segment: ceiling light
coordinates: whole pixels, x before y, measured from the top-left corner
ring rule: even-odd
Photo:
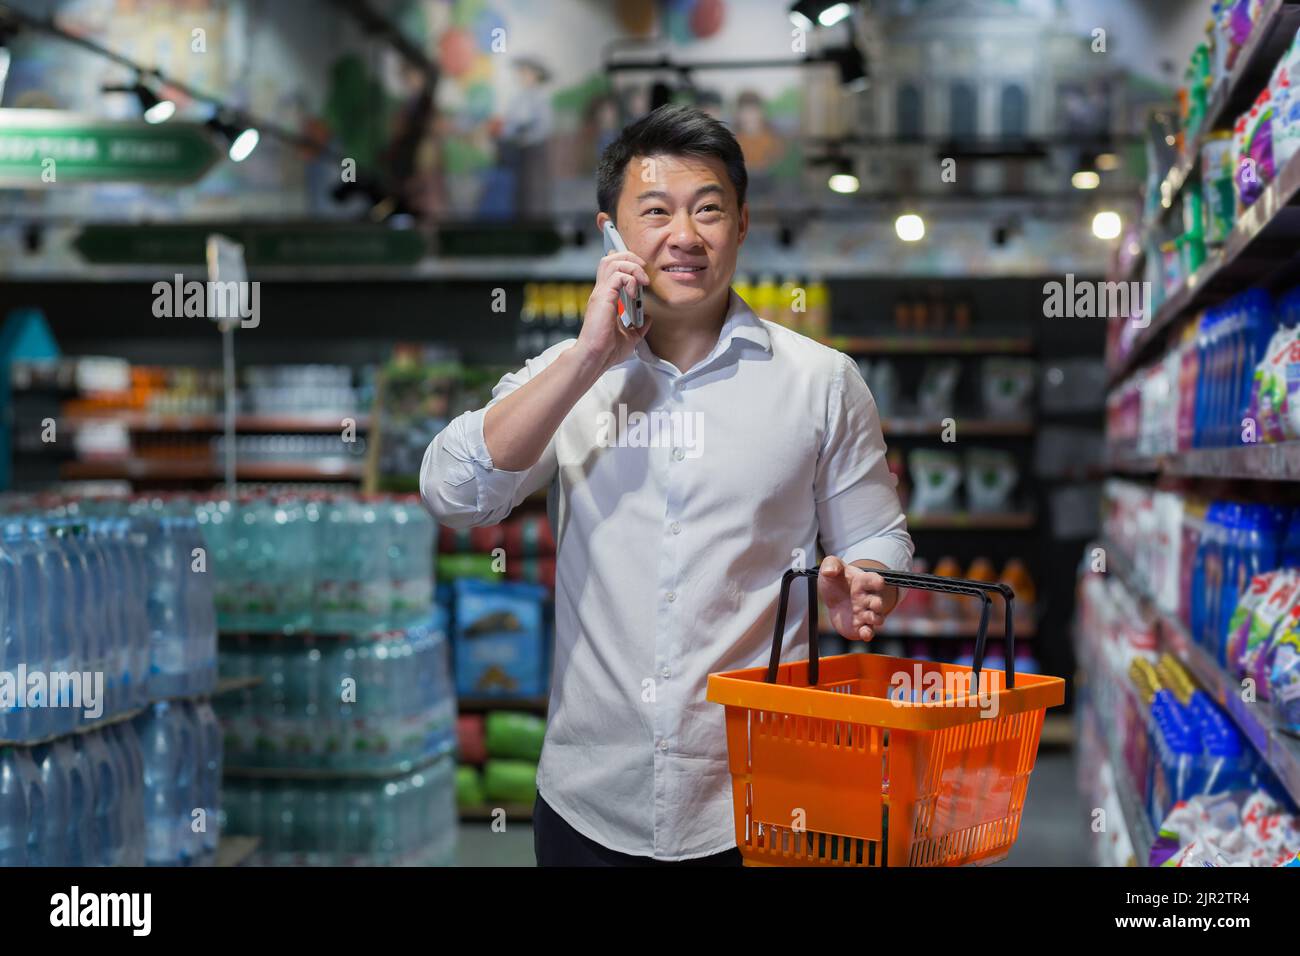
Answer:
[[[851,173],[834,173],[828,179],[828,185],[831,190],[843,194],[849,194],[858,192],[860,188],[860,182],[857,176]]]
[[[838,2],[830,5],[820,12],[817,19],[819,24],[824,27],[831,27],[848,17],[852,11],[848,2]]]
[[[1089,190],[1096,189],[1100,184],[1100,177],[1098,173],[1092,170],[1078,170],[1072,176],[1071,183],[1074,188],[1081,190]]]
[[[1097,155],[1095,159],[1096,169],[1107,172],[1115,171],[1121,165],[1119,156],[1113,152],[1102,152]]]
[[[1098,238],[1104,240],[1112,240],[1120,236],[1122,229],[1122,220],[1117,212],[1110,210],[1104,210],[1096,213],[1092,221],[1092,232]]]
[[[896,233],[901,240],[907,242],[915,242],[923,238],[925,234],[925,225],[921,216],[914,213],[907,213],[899,216],[895,222]]]

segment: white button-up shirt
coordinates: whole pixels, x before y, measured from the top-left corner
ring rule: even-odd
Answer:
[[[911,568],[912,545],[889,470],[876,405],[854,362],[845,355],[779,325],[760,319],[733,292],[717,344],[706,358],[685,373],[655,355],[643,339],[628,359],[606,371],[565,417],[537,464],[517,473],[494,468],[483,438],[484,408],[458,416],[431,444],[423,461],[420,491],[438,520],[455,528],[498,523],[530,493],[549,487],[548,509],[557,541],[555,649],[547,729],[536,782],[543,798],[578,832],[615,851],[672,861],[719,853],[736,845],[722,706],[704,699],[708,673],[764,665],[770,652],[781,574],[793,565],[813,566],[819,549],[849,562],[871,558],[899,571]],[[806,587],[792,587],[782,659],[806,659]],[[577,340],[570,339],[551,347],[497,384],[488,408],[537,375]]]

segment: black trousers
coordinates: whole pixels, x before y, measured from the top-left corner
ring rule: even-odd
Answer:
[[[665,861],[613,851],[588,838],[573,828],[538,795],[534,807],[533,820],[535,853],[538,866],[632,866],[700,866],[713,867],[742,866],[742,858],[739,850],[735,847],[715,855],[683,861]]]

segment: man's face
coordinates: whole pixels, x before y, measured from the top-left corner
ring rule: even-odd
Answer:
[[[651,312],[657,302],[671,309],[691,309],[726,300],[734,273],[738,252],[748,230],[748,208],[739,206],[736,193],[720,160],[710,157],[660,155],[652,157],[634,157],[625,170],[622,190],[617,209],[616,226],[629,251],[643,257],[651,284],[647,291]],[[603,213],[597,221],[603,225]]]

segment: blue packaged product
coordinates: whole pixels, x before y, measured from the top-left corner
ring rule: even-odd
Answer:
[[[532,696],[544,694],[546,687],[543,604],[548,592],[544,587],[524,582],[489,582],[472,579],[457,579],[455,583],[454,636],[454,662],[457,690],[461,696]]]
[[[1239,444],[1245,429],[1243,422],[1249,411],[1255,368],[1264,357],[1269,343],[1278,326],[1278,317],[1269,294],[1261,289],[1249,289],[1241,295],[1243,314],[1241,341],[1241,351],[1235,371],[1235,412],[1232,428],[1237,432],[1238,438],[1233,444]],[[1255,440],[1261,438],[1256,425]]]

